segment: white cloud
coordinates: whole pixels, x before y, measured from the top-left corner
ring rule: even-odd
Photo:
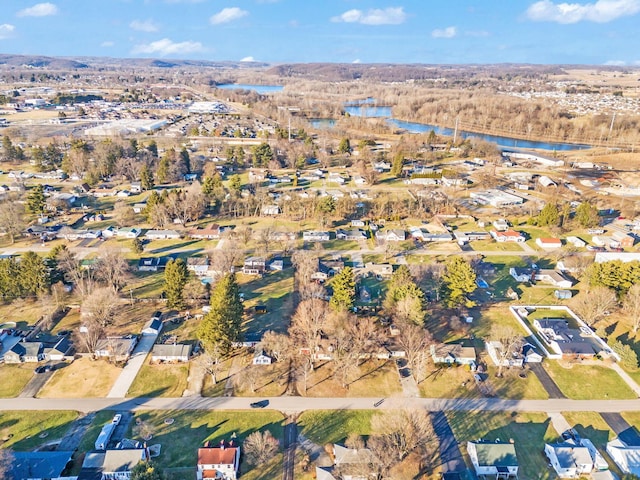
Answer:
[[[240,62],[255,62],[255,60],[253,56],[248,56],[241,59]]]
[[[359,23],[369,25],[396,25],[404,23],[406,20],[407,16],[402,7],[390,7],[383,9],[371,9],[366,12],[356,9],[349,10],[338,16],[331,17],[331,22]]]
[[[10,24],[1,24],[0,27],[0,40],[3,39],[10,38],[15,30],[15,26]]]
[[[167,38],[165,38],[160,40],[145,44],[136,45],[132,50],[132,54],[156,54],[162,56],[174,55],[178,54],[181,55],[204,51],[202,44],[199,42],[188,41],[182,42],[174,42]]]
[[[354,64],[360,64],[361,62],[361,60],[359,59],[355,59],[351,62]]]
[[[133,20],[129,25],[130,28],[137,31],[150,33],[152,32],[156,32],[159,30],[159,26],[151,20],[139,21],[141,20]]]
[[[452,38],[456,36],[457,34],[457,30],[455,26],[451,26],[443,29],[434,29],[431,33],[432,37],[435,38]]]
[[[46,2],[48,3],[40,3],[22,10],[18,11],[16,15],[19,17],[38,17],[49,16],[54,15],[58,13],[58,9],[56,5],[52,3]]]
[[[543,21],[554,22],[562,24],[571,24],[583,21],[589,21],[599,23],[607,23],[620,17],[633,15],[640,12],[640,0],[598,0],[594,3],[555,3],[549,0],[541,0],[529,6],[526,13],[527,17],[531,20],[536,21]]]
[[[611,66],[625,66],[627,63],[623,60],[609,60],[605,62],[604,65]]]
[[[249,12],[241,9],[237,7],[228,7],[223,9],[219,12],[210,17],[210,23],[215,25],[220,24],[228,23],[239,19],[249,14]]]
[[[113,47],[115,44],[115,42],[111,41],[105,41],[100,44],[101,47]]]

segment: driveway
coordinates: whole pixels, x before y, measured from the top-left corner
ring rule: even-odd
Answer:
[[[35,397],[39,391],[47,382],[50,379],[54,372],[52,371],[42,373],[38,374],[34,374],[30,381],[26,384],[19,396],[19,398],[24,398]],[[38,364],[34,364],[34,370]]]
[[[446,417],[443,411],[437,411],[430,414],[435,433],[439,442],[440,457],[442,464],[442,473],[464,472],[467,468],[461,451]]]
[[[143,335],[134,350],[130,358],[106,398],[124,398],[135,379],[147,356],[150,352],[157,338],[157,335]]]
[[[547,371],[543,368],[542,363],[527,363],[530,369],[537,377],[549,396],[550,399],[562,399],[566,398],[552,378],[549,375]]]
[[[640,446],[640,436],[637,430],[632,426],[617,412],[604,412],[600,414],[606,422],[621,440],[628,445],[636,446]]]

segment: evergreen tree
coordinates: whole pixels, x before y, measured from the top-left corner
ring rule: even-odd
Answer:
[[[343,311],[350,310],[354,307],[356,293],[355,286],[355,281],[353,271],[351,267],[345,267],[334,277],[330,284],[333,290],[333,294],[330,301],[330,306],[337,311]]]
[[[184,173],[191,173],[191,162],[189,153],[185,146],[183,147],[180,152],[179,156],[179,160],[182,165],[181,171]]]
[[[153,175],[151,171],[147,165],[143,165],[140,172],[140,179],[143,190],[151,190],[154,186],[154,182]]]
[[[21,257],[19,264],[20,275],[18,278],[21,285],[21,289],[24,295],[36,295],[47,290],[50,285],[50,280],[48,272],[44,259],[32,251],[26,251]]]
[[[144,245],[143,240],[138,237],[137,237],[132,240],[132,247],[133,251],[137,254],[141,254],[144,250]]]
[[[588,228],[597,227],[600,221],[597,208],[587,202],[582,202],[577,208],[575,218],[579,224],[583,227]]]
[[[252,151],[254,159],[254,165],[259,167],[260,166],[267,166],[271,160],[273,160],[274,156],[273,152],[269,144],[264,142],[259,145],[253,147]]]
[[[130,480],[164,480],[165,477],[161,471],[153,462],[149,461],[144,461],[146,462],[141,462],[134,466],[131,472]]]
[[[45,209],[46,201],[44,193],[44,188],[42,184],[36,184],[30,191],[27,197],[27,210],[31,213],[35,214],[39,214],[43,213]]]
[[[467,296],[477,289],[476,280],[476,275],[469,263],[459,256],[454,256],[448,260],[443,278],[443,290],[445,301],[449,307],[458,307],[464,305],[471,308],[474,304]]]
[[[424,321],[425,313],[423,306],[424,300],[424,293],[415,282],[406,265],[401,265],[394,273],[389,283],[384,302],[385,310],[395,313],[417,324],[422,325]]]
[[[234,175],[230,178],[229,185],[230,189],[235,192],[240,192],[242,185],[241,180],[239,175]]]
[[[155,140],[152,140],[147,147],[147,149],[155,159],[156,158],[158,157],[158,149],[157,144]]]
[[[169,151],[160,159],[156,173],[157,180],[161,184],[168,182],[170,177],[170,164]]]
[[[350,154],[352,150],[349,139],[345,137],[346,138],[342,138],[339,144],[338,148],[338,152],[342,154]]]
[[[21,271],[20,266],[15,258],[0,259],[0,300],[6,303],[11,301],[14,299],[22,296],[22,282],[16,281],[21,275]]]
[[[166,295],[168,308],[172,308],[179,309],[184,307],[183,291],[188,279],[189,272],[188,272],[186,264],[183,259],[170,259],[167,263],[164,276],[165,284],[164,290]]]
[[[239,165],[240,165],[244,164],[245,158],[245,153],[243,148],[240,144],[236,146],[235,155],[235,162]]]
[[[400,177],[402,173],[402,170],[404,162],[404,155],[401,153],[403,152],[399,152],[394,156],[390,173],[394,176],[396,177]]]
[[[218,349],[226,354],[231,350],[233,343],[242,340],[242,320],[243,308],[235,275],[234,273],[228,273],[217,282],[211,294],[210,301],[210,310],[203,319],[198,329],[198,337],[206,351],[210,352]]]
[[[560,213],[558,207],[555,203],[547,203],[541,211],[536,220],[536,225],[541,226],[555,226],[559,224],[560,217]]]

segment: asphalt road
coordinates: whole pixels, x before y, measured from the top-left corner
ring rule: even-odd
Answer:
[[[284,429],[284,444],[283,475],[282,480],[294,480],[295,456],[297,437],[297,424],[294,417],[290,417],[287,422]]]
[[[246,397],[181,397],[177,398],[136,398],[126,399],[104,398],[76,398],[62,399],[28,398],[0,399],[0,410],[74,410],[82,412],[90,412],[104,409],[124,411],[156,409],[215,410],[251,410],[250,403],[255,402],[256,398]],[[490,411],[564,412],[579,411],[611,412],[632,411],[640,411],[640,399],[628,400],[581,400],[561,399],[539,400],[506,400],[493,398],[475,399],[459,398],[455,399],[411,398],[388,398],[376,409],[423,408],[430,411],[444,411],[448,410],[467,411],[485,410]],[[268,398],[269,408],[291,414],[308,410],[350,410],[373,409],[375,403],[380,402],[380,397],[372,398],[319,398],[288,396]]]

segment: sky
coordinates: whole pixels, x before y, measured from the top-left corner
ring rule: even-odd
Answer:
[[[64,56],[99,56],[281,63],[304,62],[468,64],[511,63],[615,65],[640,66],[640,0],[598,0],[567,2],[552,0],[174,0],[54,0],[42,3],[26,0],[3,0],[0,15],[0,53]]]

